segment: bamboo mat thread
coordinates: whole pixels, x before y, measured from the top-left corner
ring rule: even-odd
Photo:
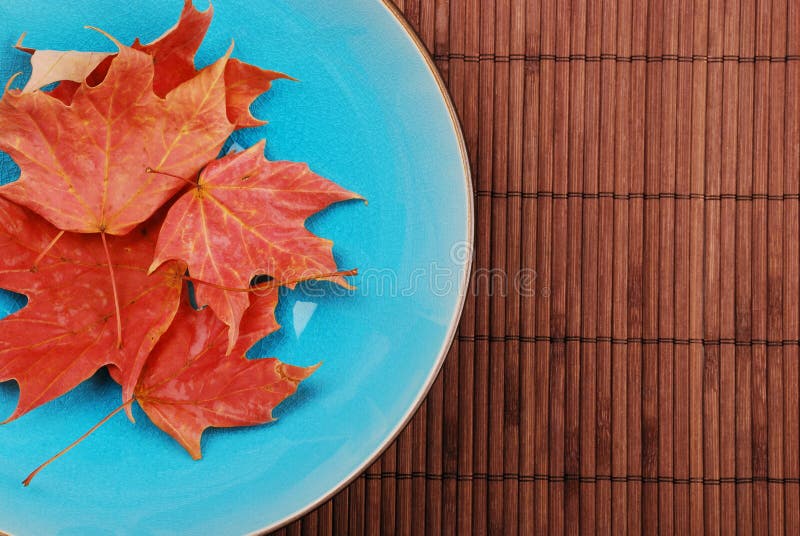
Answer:
[[[425,403],[400,437],[366,473],[321,508],[279,532],[286,535],[377,534],[733,533],[800,533],[800,28],[800,3],[788,0],[394,0],[431,52],[447,83],[463,125],[474,176],[476,216],[475,272],[456,341]],[[525,273],[531,292],[519,292],[512,283]]]

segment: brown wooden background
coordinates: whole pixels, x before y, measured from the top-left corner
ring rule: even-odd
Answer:
[[[284,530],[286,534],[432,534],[633,533],[766,532],[800,534],[800,417],[798,400],[800,179],[800,1],[791,0],[395,0],[436,58],[462,119],[474,170],[477,216],[476,269],[501,268],[514,275],[522,266],[537,270],[535,296],[503,291],[485,277],[475,279],[459,332],[443,372],[412,424],[371,469],[327,505]]]

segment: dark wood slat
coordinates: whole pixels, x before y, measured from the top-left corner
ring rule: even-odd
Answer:
[[[473,459],[473,470],[478,473],[488,472],[489,454],[488,435],[489,431],[490,347],[489,342],[478,340],[475,345],[474,362],[474,388],[472,392],[474,400]],[[490,63],[480,63],[478,67],[478,101],[477,144],[478,148],[476,182],[477,188],[491,187],[493,166],[494,77],[494,66]],[[476,235],[475,254],[475,273],[490,273],[492,252],[491,241],[491,224],[492,204],[490,199],[476,202],[476,223],[485,231]],[[476,332],[488,332],[490,328],[490,277],[476,277],[474,281],[476,301]],[[479,51],[483,54],[492,54],[494,49],[494,30],[495,0],[482,0],[480,4]],[[473,482],[472,532],[486,533],[488,520],[488,482]]]
[[[333,501],[329,501],[318,508],[318,527],[317,534],[322,535],[326,535],[333,534]]]
[[[489,414],[487,443],[485,447],[488,453],[488,472],[493,473],[503,472],[505,448],[505,372],[507,364],[505,352],[506,342],[490,340],[489,363]],[[508,191],[509,116],[510,63],[500,62],[494,64],[493,84],[494,100],[492,142],[492,183],[494,191]],[[491,223],[491,267],[498,267],[508,273],[507,257],[508,232],[507,225],[508,201],[492,202]],[[490,3],[483,9],[494,9],[492,54],[506,55],[510,54],[510,4],[507,0]],[[508,289],[506,285],[507,279],[490,277],[489,288],[491,294],[490,317],[490,334],[505,333]],[[489,534],[504,534],[504,482],[490,482],[487,487],[488,504],[487,527]],[[482,53],[486,53],[487,48],[481,46]]]
[[[550,344],[550,351],[547,365],[549,369],[549,426],[548,435],[549,457],[549,474],[565,474],[565,370],[567,347],[566,342],[555,342],[566,335],[567,281],[568,253],[567,245],[568,235],[568,204],[566,198],[554,197],[552,209],[551,256],[548,260],[551,265],[550,295],[548,299],[550,311],[550,334],[557,339]],[[567,61],[555,64],[555,77],[554,97],[552,105],[554,109],[552,141],[553,147],[553,193],[566,193],[569,169],[570,103],[570,65]],[[561,56],[569,54],[573,15],[571,3],[557,2],[556,12],[554,52]],[[549,486],[549,497],[548,520],[550,533],[561,534],[565,527],[565,482],[551,482]]]
[[[520,428],[519,471],[536,471],[539,455],[536,449],[539,444],[537,440],[539,415],[537,402],[539,398],[536,372],[538,367],[536,344],[525,343],[521,345],[520,391],[519,410]],[[535,269],[538,265],[537,248],[539,201],[532,199],[522,199],[521,262],[525,271],[525,277],[520,279],[525,289],[521,297],[520,336],[529,336],[536,333],[537,325],[536,314],[541,292],[541,279]],[[523,177],[535,177],[539,169],[539,111],[540,74],[538,66],[524,65],[524,126],[523,162],[522,171]],[[530,481],[519,484],[519,534],[524,535],[533,533],[542,514],[538,508],[541,504],[541,484]],[[526,0],[525,53],[536,54],[541,49],[541,6],[538,0]],[[537,188],[532,180],[522,180],[521,190]]]
[[[692,198],[689,202],[690,234],[689,259],[689,337],[702,336],[704,313],[704,203]],[[702,348],[689,347],[689,366],[690,478],[702,478],[705,470],[704,441],[704,399],[703,395],[704,365],[704,352]],[[692,64],[692,120],[690,182],[692,191],[705,192],[706,117],[707,107],[707,65]],[[693,54],[704,54],[708,49],[708,1],[695,2],[692,22],[693,28]],[[690,487],[690,532],[704,531],[706,519],[703,487],[693,483]]]
[[[729,199],[720,204],[720,295],[719,309],[720,337],[735,338],[735,311],[736,259],[735,254],[736,204]],[[720,348],[719,394],[720,406],[719,418],[720,444],[719,470],[721,475],[735,475],[736,444],[735,427],[736,380],[735,367],[735,348]],[[723,98],[722,109],[720,190],[725,191],[736,191],[738,116],[738,73],[728,65],[723,65]],[[739,50],[739,1],[727,0],[724,4],[724,22],[723,53],[737,54]],[[731,533],[736,531],[736,517],[726,513],[736,511],[736,487],[727,482],[720,490],[720,529],[722,533]]]
[[[767,237],[767,200],[760,200],[753,205],[752,237],[752,311],[752,337],[766,337],[768,320],[767,309],[768,262]],[[767,348],[754,348],[752,368],[752,411],[753,471],[755,476],[768,477],[769,465],[767,387]],[[768,192],[769,156],[769,84],[770,70],[769,65],[756,64],[755,71],[754,106],[754,121],[755,131],[753,143],[754,168],[753,173],[753,193]],[[755,53],[769,53],[771,41],[771,2],[757,2],[755,22]],[[765,531],[769,525],[769,487],[766,480],[754,483],[753,510],[754,532]]]
[[[629,204],[628,273],[628,335],[635,337],[643,337],[644,281],[644,200],[638,200]],[[647,64],[633,63],[631,71],[631,119],[629,127],[631,131],[631,149],[629,155],[630,172],[629,183],[632,191],[644,191],[646,164],[645,146],[646,134],[646,86]],[[642,404],[643,400],[642,381],[642,345],[635,343],[628,346],[628,406],[627,411],[628,433],[628,471],[642,474],[643,469],[642,442]],[[647,2],[633,2],[632,19],[631,51],[633,55],[645,55],[647,47]],[[641,533],[643,524],[642,483],[630,482],[628,486],[628,532]]]
[[[365,526],[364,522],[365,518],[366,490],[366,481],[363,479],[358,479],[348,488],[347,507],[347,515],[348,534],[355,535],[361,535],[365,534]],[[321,524],[320,529],[320,534],[328,534]]]
[[[676,225],[675,214],[677,201],[667,199],[659,201],[659,228],[658,305],[658,337],[672,337],[675,333],[675,235]],[[674,445],[675,399],[675,349],[667,345],[658,346],[658,473],[664,475],[675,475]],[[678,64],[664,64],[662,69],[661,92],[662,98],[661,117],[657,119],[661,127],[660,160],[657,164],[660,176],[660,190],[676,192]],[[679,2],[664,2],[663,9],[662,49],[664,54],[679,54]],[[675,532],[675,486],[665,485],[658,488],[659,520],[659,529],[662,534],[671,534]]]
[[[538,188],[552,191],[554,168],[554,141],[555,63],[540,65],[539,113],[538,134],[538,172],[536,176]],[[550,360],[551,350],[549,341],[538,341],[536,345],[534,386],[535,396],[536,427],[534,445],[535,469],[537,473],[548,473],[550,464],[549,434],[551,417],[549,409],[550,387]],[[551,240],[553,205],[553,199],[540,200],[537,206],[536,263],[537,277],[547,295],[536,301],[536,333],[551,333],[551,318],[549,298],[552,294],[551,281],[552,244]],[[541,37],[540,52],[555,55],[557,13],[555,0],[543,0],[541,7]],[[544,534],[551,530],[550,516],[551,490],[547,482],[536,482],[535,505],[535,526],[537,534]]]
[[[642,331],[645,338],[658,337],[660,312],[659,303],[659,276],[661,249],[660,238],[660,218],[662,199],[646,198],[644,202],[644,235],[642,277],[643,294],[642,317]],[[651,478],[659,473],[659,346],[645,345],[642,349],[642,371],[641,386],[642,406],[641,437],[642,471],[644,476]],[[646,194],[660,189],[661,164],[662,106],[662,63],[647,63],[645,85],[645,161],[644,190]],[[663,0],[649,0],[647,8],[646,49],[648,54],[661,55],[663,48]],[[642,530],[646,533],[656,533],[659,528],[660,497],[658,483],[644,482],[642,488]]]
[[[443,388],[443,378],[441,374],[434,384],[427,398],[427,429],[426,452],[426,471],[433,474],[442,473],[442,418],[444,401]],[[442,529],[441,521],[442,511],[441,505],[442,499],[442,481],[429,481],[426,485],[426,495],[425,522],[426,530],[436,533],[440,533]],[[375,534],[370,530],[378,530],[378,525],[367,523],[367,534]],[[453,360],[455,354],[452,348],[447,358]],[[367,492],[369,498],[369,488]]]
[[[783,254],[784,207],[774,201],[767,201],[768,218],[767,301],[767,333],[769,337],[781,338],[783,331],[783,267],[784,261]],[[768,475],[773,478],[784,478],[784,378],[783,349],[767,347]],[[786,65],[780,68],[770,65],[769,82],[769,138],[768,193],[783,194],[784,184],[784,157],[785,85]],[[787,9],[786,0],[776,0],[772,2],[770,51],[786,51]],[[784,500],[785,486],[769,483],[769,531],[778,534],[785,529]]]
[[[301,532],[302,536],[312,536],[318,534],[319,530],[319,515],[317,511],[314,511],[304,517],[299,523],[301,528]]]
[[[581,236],[581,299],[579,315],[582,333],[597,333],[600,322],[599,281],[599,235],[605,231],[607,243],[611,239],[610,210],[605,210],[606,221],[600,222],[600,205],[611,209],[610,200],[596,200],[584,203]],[[578,460],[579,472],[582,477],[597,474],[597,454],[599,446],[605,444],[598,440],[598,430],[603,428],[598,423],[601,404],[598,386],[598,362],[602,361],[602,349],[596,346],[580,343],[580,374],[578,403],[580,408],[580,456]],[[584,108],[585,112],[583,156],[576,164],[583,167],[583,190],[592,193],[599,191],[600,157],[600,90],[602,64],[590,63],[585,66]],[[597,485],[580,482],[580,507],[578,524],[581,534],[595,534],[599,532],[597,518]],[[587,2],[585,20],[585,54],[599,57],[602,49],[602,2]]]
[[[626,474],[628,467],[628,346],[617,345],[612,347],[612,475]],[[627,204],[614,200],[613,318],[612,333],[614,337],[628,337],[628,229],[629,217]],[[630,102],[632,64],[621,64],[616,66],[615,107],[615,192],[629,192],[631,169],[629,158],[631,143],[630,120],[630,107],[625,103]],[[628,485],[623,482],[612,482],[612,534],[627,533]],[[631,37],[632,8],[630,0],[618,0],[616,48],[620,53],[630,54],[632,42]]]
[[[296,521],[289,525],[285,529],[285,536],[302,536],[302,521]]]
[[[398,535],[410,536],[413,515],[412,508],[412,479],[397,479],[396,492],[396,522],[394,533]],[[413,446],[412,427],[410,426],[403,430],[397,440],[397,465],[396,463],[397,472],[401,474],[412,474],[412,458]]]
[[[506,341],[504,351],[505,363],[502,387],[504,394],[503,417],[503,473],[512,473],[520,468],[520,403],[521,343],[516,341]],[[508,131],[508,147],[507,190],[521,190],[523,186],[524,130],[525,64],[516,63],[509,66]],[[507,202],[506,215],[507,249],[506,274],[518,274],[522,269],[522,244],[523,201],[511,199]],[[503,533],[512,536],[519,534],[520,482],[504,481],[502,496],[503,522]],[[509,53],[514,54],[524,54],[526,34],[525,0],[513,0],[509,7]],[[521,330],[521,290],[513,279],[506,278],[507,302],[504,312],[506,331],[519,336]]]
[[[674,460],[673,470],[676,478],[689,479],[691,472],[690,459],[689,374],[689,348],[685,346],[674,348],[673,390],[675,403],[673,428]],[[691,151],[685,149],[691,146],[692,120],[692,65],[684,63],[677,66],[676,128],[677,134],[675,172],[675,190],[678,195],[691,191]],[[689,202],[684,200],[675,206],[675,256],[674,260],[675,282],[675,317],[674,332],[676,337],[689,337],[690,280],[689,275]],[[678,54],[691,54],[693,46],[693,3],[689,0],[681,0],[678,13]],[[690,532],[690,490],[688,485],[674,486],[674,532],[686,534]]]
[[[459,343],[460,352],[464,357],[459,364],[459,391],[465,394],[458,397],[459,425],[458,448],[458,464],[459,472],[472,471],[474,466],[474,398],[468,395],[474,391],[474,358],[476,349],[474,343]],[[461,60],[453,63],[451,68],[454,74],[460,69],[463,81],[461,85],[454,83],[450,86],[456,89],[456,99],[461,98],[461,109],[467,147],[475,170],[478,152],[479,91],[478,84],[479,75],[477,62],[466,63]],[[480,20],[480,0],[451,0],[450,9],[450,35],[451,47],[455,50],[463,50],[465,54],[479,54]],[[471,533],[473,524],[473,482],[466,480],[457,482],[457,506],[459,514],[457,529],[460,534]],[[461,326],[461,331],[475,333],[476,313],[476,300],[474,294],[468,297]]]
[[[794,336],[800,333],[800,278],[797,267],[800,250],[796,237],[800,236],[800,208],[796,200],[784,207],[783,296],[783,333],[787,336]],[[798,364],[800,353],[797,349],[785,349],[783,357],[784,404],[784,473],[787,478],[800,476],[800,401],[800,368]],[[797,178],[800,174],[800,70],[797,65],[787,65],[786,72],[785,117],[785,141],[784,192],[791,193],[800,190],[800,185]],[[785,529],[787,534],[800,533],[800,484],[788,484],[785,488]],[[800,5],[795,2],[787,2],[787,53],[800,52]]]
[[[736,390],[738,395],[736,405],[736,477],[752,476],[753,472],[752,409],[752,373],[753,353],[751,348],[736,347]],[[736,340],[748,340],[752,339],[752,243],[750,238],[752,231],[752,206],[737,208],[736,234],[738,238],[736,246]],[[753,128],[738,128],[737,173],[737,193],[752,194],[753,146]],[[742,127],[752,124],[754,116],[754,77],[755,65],[742,65],[739,70],[739,107],[738,124]],[[755,52],[755,25],[751,23],[755,17],[755,2],[751,0],[741,0],[740,13],[740,53]],[[737,487],[737,531],[743,534],[753,534],[753,485]]]
[[[382,495],[380,475],[382,468],[381,460],[377,460],[366,472],[365,501],[365,508],[364,525],[366,534],[374,534],[380,531],[381,525],[381,503]],[[429,467],[429,471],[438,469],[441,470],[441,466],[437,467]],[[429,504],[437,505],[440,503],[429,500]],[[337,534],[339,529],[337,525]],[[345,531],[349,530],[345,528]]]
[[[705,219],[703,266],[704,273],[703,280],[704,303],[703,320],[705,336],[719,336],[720,324],[720,204],[705,204]],[[705,478],[720,478],[719,458],[720,446],[719,442],[720,434],[719,410],[720,356],[721,348],[706,348],[704,352],[703,375],[703,446],[704,454],[703,465]],[[707,81],[705,149],[705,193],[712,195],[719,193],[721,177],[721,133],[723,87],[722,82],[722,64],[708,64],[706,71]],[[720,531],[720,489],[704,490],[704,501],[705,529],[713,534]],[[724,24],[708,24],[707,49],[709,54],[722,53]],[[722,3],[718,0],[708,0],[708,20],[723,20]]]
[[[397,511],[397,495],[398,481],[393,479],[380,479],[381,491],[380,496],[381,500],[380,515],[380,529],[382,534],[389,534],[395,532]],[[385,452],[381,459],[381,473],[385,472],[390,473],[397,470],[396,458],[397,460],[397,443],[393,443]]]
[[[411,533],[415,535],[424,533],[426,529],[426,513],[428,506],[426,499],[427,480],[423,476],[426,470],[427,448],[426,434],[427,430],[427,406],[423,405],[415,416],[412,425],[413,442],[412,473],[412,488]]]
[[[582,331],[581,285],[583,256],[581,252],[584,209],[584,204],[579,198],[567,198],[566,203],[566,216],[565,227],[566,255],[564,276],[565,282],[564,329],[567,337],[564,370],[564,401],[563,420],[564,470],[567,475],[580,475],[581,449],[581,401],[590,394],[581,391],[583,374],[581,344],[578,339],[568,340]],[[568,63],[569,71],[567,162],[564,176],[557,171],[556,180],[564,184],[568,191],[579,190],[584,187],[584,161],[586,118],[585,100],[586,63]],[[569,40],[569,55],[586,55],[586,2],[582,0],[572,1]],[[581,517],[580,484],[579,480],[567,480],[564,485],[564,529],[567,534],[577,534],[580,528]]]
[[[585,448],[587,461],[582,473],[586,475],[592,470],[599,474],[613,474],[613,390],[612,373],[614,362],[611,341],[599,344],[596,350],[595,363],[594,453],[590,453],[591,445],[587,444]],[[589,130],[588,139],[595,135],[597,139],[589,144],[597,147],[597,190],[614,190],[615,184],[616,122],[616,63],[606,60],[599,65],[599,84],[595,88],[590,80],[587,96],[599,100],[599,119],[596,131]],[[597,274],[585,276],[587,287],[594,281],[596,296],[594,306],[597,312],[596,333],[613,334],[613,319],[615,207],[613,198],[598,200],[597,244]],[[587,38],[588,48],[593,51],[599,48],[600,55],[616,49],[617,29],[617,8],[615,0],[605,0],[601,3],[590,1],[587,17],[590,22],[589,32],[599,32],[599,38]],[[594,486],[594,505],[586,505],[588,509],[594,508],[594,529],[596,534],[612,535],[612,482],[606,481]],[[591,229],[587,229],[585,241],[592,242]],[[592,26],[592,21],[597,21],[603,29]],[[589,502],[591,495],[587,490],[585,501]],[[591,526],[587,526],[583,533],[588,534]]]

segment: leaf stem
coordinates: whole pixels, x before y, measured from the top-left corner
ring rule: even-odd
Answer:
[[[39,255],[34,261],[32,271],[36,272],[38,269],[38,265],[42,260],[50,251],[63,236],[66,232],[62,230],[56,236],[48,245]]]
[[[206,285],[220,290],[232,292],[257,292],[273,288],[297,284],[313,280],[327,279],[335,277],[339,277],[354,276],[358,274],[358,269],[351,270],[317,274],[305,277],[289,280],[281,281],[275,280],[259,285],[254,286],[247,288],[241,288],[229,287],[198,279],[184,275],[183,280],[197,284]]]
[[[119,296],[117,286],[114,268],[111,259],[105,231],[100,233],[108,264],[112,287],[112,291],[114,300],[115,311],[117,330],[117,344],[118,348],[122,348],[123,344],[122,331],[121,312],[119,300]]]
[[[96,27],[87,25],[83,27],[86,29],[96,31],[104,36],[117,46],[120,51],[123,49],[124,45],[119,41],[111,35],[105,31]]]
[[[121,405],[110,413],[88,431],[68,446],[35,469],[30,475],[28,475],[22,483],[25,487],[29,486],[34,477],[45,468],[52,463],[71,450],[88,437],[117,414],[133,403],[133,399],[131,399]]]
[[[149,174],[159,174],[171,177],[182,181],[194,187],[198,187],[198,183],[180,176],[170,173],[157,170],[147,166],[145,172]]]
[[[11,77],[6,83],[5,87],[4,88],[4,93],[7,93],[12,85],[16,78],[23,74],[22,72],[18,72],[11,76]]]

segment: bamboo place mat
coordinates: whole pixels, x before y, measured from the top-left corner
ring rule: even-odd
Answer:
[[[480,534],[633,533],[766,532],[800,534],[800,463],[798,385],[800,274],[800,2],[793,0],[568,0],[397,0],[398,5],[432,52],[462,119],[474,173],[477,236],[475,274],[458,335],[442,373],[414,420],[377,463],[332,501],[285,530],[285,534]],[[535,292],[518,292],[513,275],[534,272]]]

